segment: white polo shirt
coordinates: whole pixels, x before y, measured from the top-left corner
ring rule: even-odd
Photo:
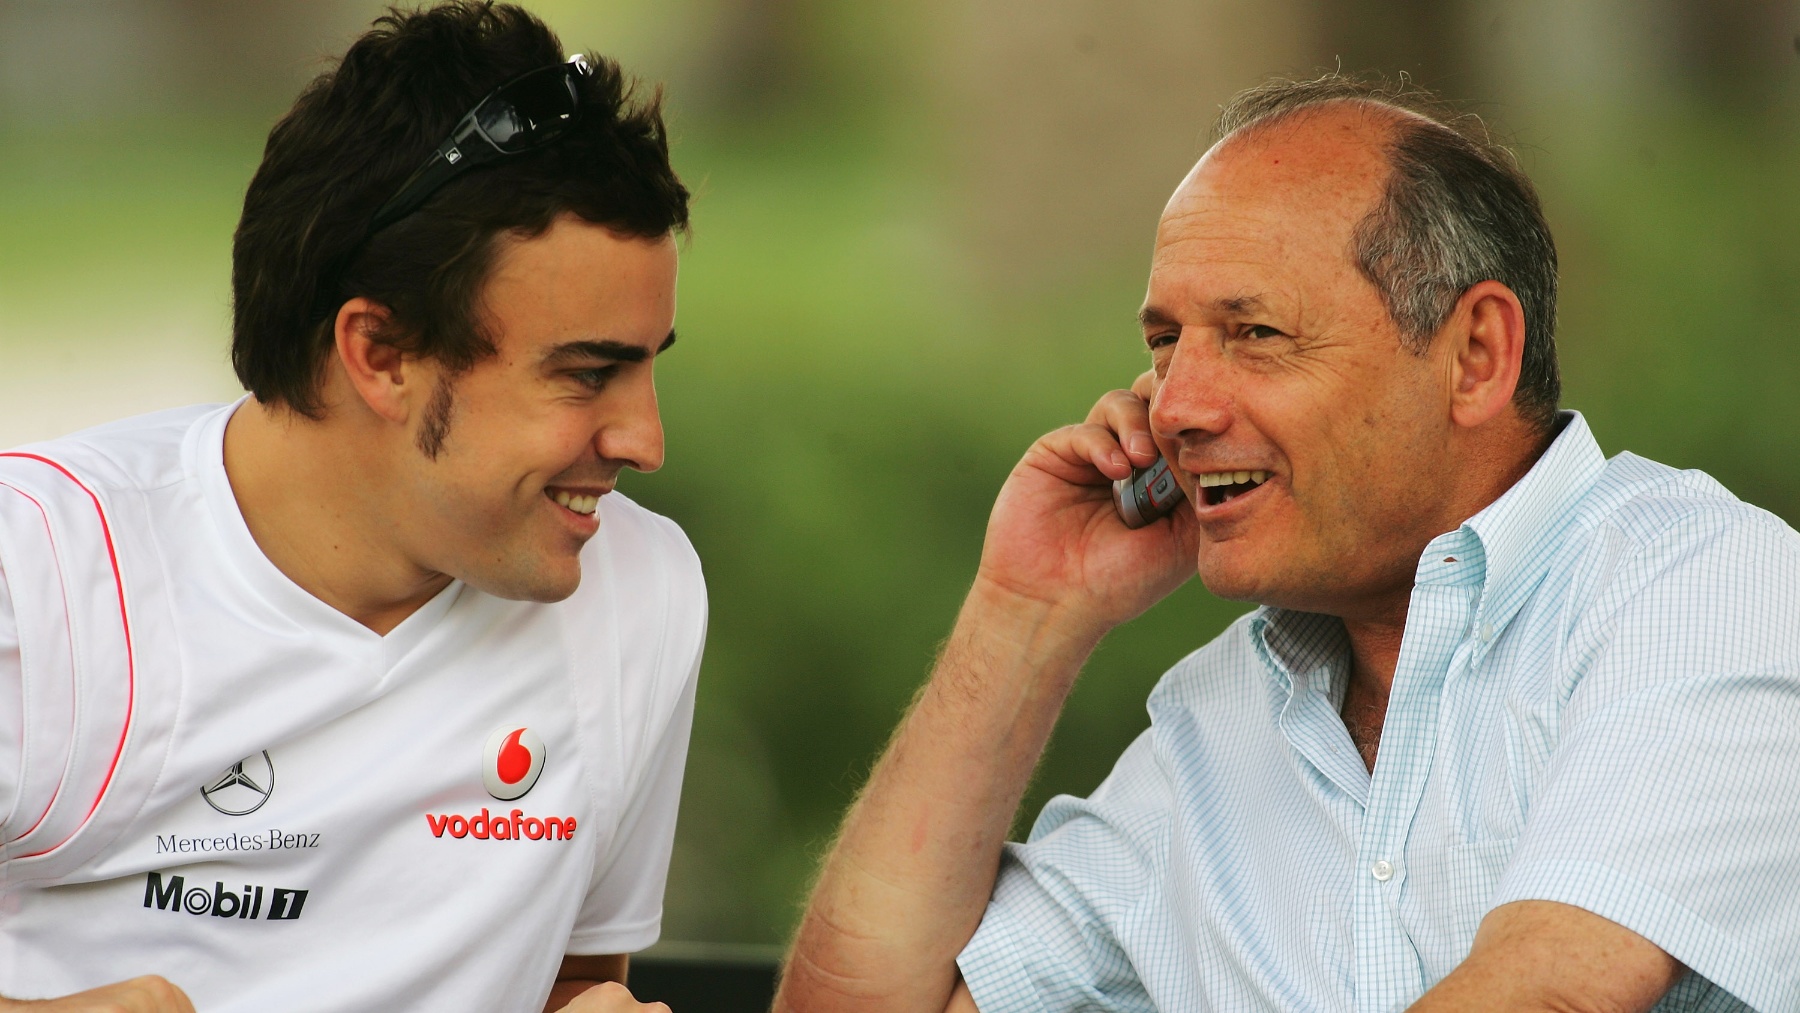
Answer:
[[[559,604],[505,601],[454,583],[386,636],[378,636],[295,586],[263,556],[242,520],[222,466],[223,431],[234,406],[206,406],[146,416],[0,456],[0,996],[56,996],[147,973],[167,976],[207,1011],[456,1009],[541,1010],[562,955],[637,951],[657,939],[707,610],[699,562],[678,527],[615,493],[602,498],[600,531],[583,550],[581,588]]]

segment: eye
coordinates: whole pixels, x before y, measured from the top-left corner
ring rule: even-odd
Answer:
[[[591,391],[597,392],[603,389],[607,383],[617,375],[620,367],[617,363],[603,367],[574,371],[567,374],[577,382]]]
[[[1263,339],[1286,336],[1282,332],[1273,327],[1259,324],[1253,324],[1245,327],[1243,332],[1244,336],[1255,339]]]
[[[1171,332],[1146,337],[1146,344],[1152,352],[1172,346],[1178,341],[1179,337],[1178,333]]]

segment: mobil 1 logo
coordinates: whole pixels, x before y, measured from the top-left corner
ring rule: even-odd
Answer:
[[[165,879],[160,872],[148,872],[142,907],[174,913],[232,919],[296,920],[301,917],[309,891],[304,889],[266,888],[262,885],[246,884],[241,892],[227,889],[223,881],[216,881],[210,889],[199,885],[189,886],[182,875],[173,875]]]

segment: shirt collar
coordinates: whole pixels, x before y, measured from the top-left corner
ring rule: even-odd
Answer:
[[[1267,665],[1285,683],[1284,688],[1295,696],[1316,687],[1332,694],[1336,673],[1348,654],[1348,638],[1338,617],[1265,606],[1253,613],[1251,621],[1251,639]]]
[[[1417,583],[1479,584],[1473,627],[1482,653],[1542,580],[1575,506],[1593,486],[1605,468],[1605,457],[1579,412],[1559,412],[1562,430],[1527,474],[1493,502],[1456,529],[1433,540],[1421,556],[1416,574]]]

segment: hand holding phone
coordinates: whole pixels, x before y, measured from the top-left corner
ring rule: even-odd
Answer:
[[[1133,529],[1144,527],[1167,515],[1185,496],[1167,461],[1161,457],[1148,469],[1134,469],[1129,478],[1115,480],[1113,484],[1113,499],[1118,515],[1126,526]]]

